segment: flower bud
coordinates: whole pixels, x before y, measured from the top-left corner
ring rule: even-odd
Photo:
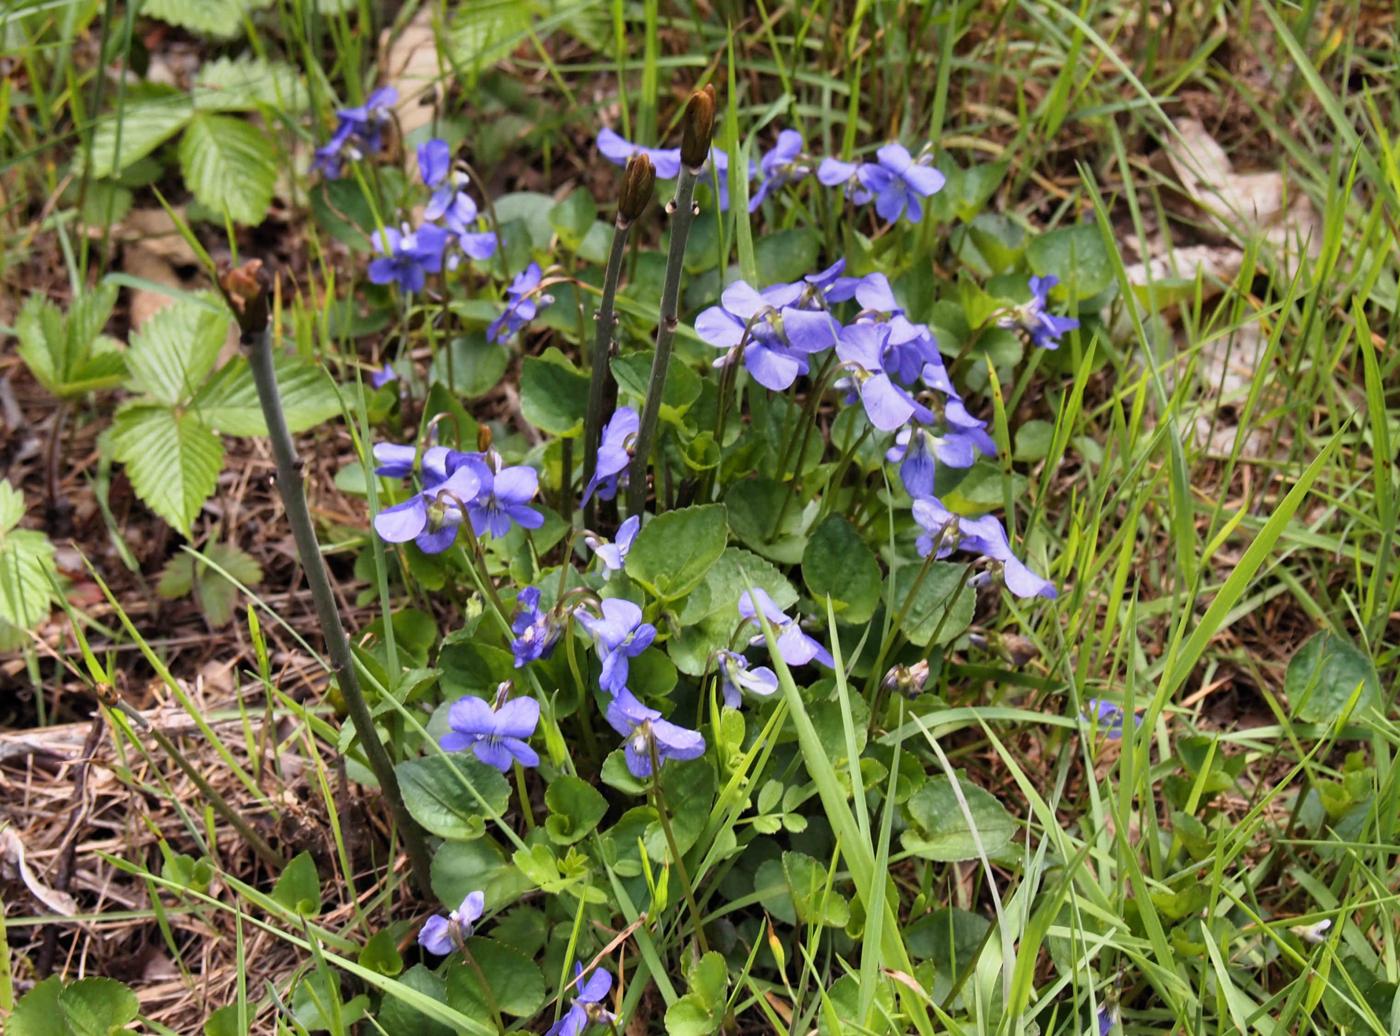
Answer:
[[[620,221],[631,223],[641,215],[652,198],[655,181],[655,169],[649,157],[644,154],[638,153],[631,156],[627,164],[619,197],[618,217]]]
[[[686,106],[682,119],[681,157],[686,166],[697,171],[708,159],[713,131],[716,106],[716,94],[712,83],[692,93]]]
[[[267,328],[269,317],[267,297],[270,280],[260,259],[252,259],[238,267],[224,269],[219,278],[219,285],[226,300],[233,311],[245,339],[261,333]]]

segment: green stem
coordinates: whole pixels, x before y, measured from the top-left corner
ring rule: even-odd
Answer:
[[[673,833],[664,796],[660,784],[660,760],[654,740],[651,739],[650,748],[653,770],[652,793],[659,820],[671,855],[673,859],[684,890],[686,900],[693,917],[697,939],[702,954],[708,953],[709,949],[703,927],[703,918],[694,895],[686,868]]]
[[[590,386],[584,427],[583,478],[585,487],[596,469],[596,461],[609,380],[608,366],[616,323],[614,304],[620,278],[623,256],[632,223],[619,215],[615,221],[611,246],[605,272],[602,294],[597,313]],[[595,500],[591,498],[585,508],[583,521],[585,529],[592,527],[596,506]]]
[[[646,399],[629,476],[628,499],[628,514],[640,514],[645,506],[647,488],[646,474],[659,419],[659,413],[678,321],[679,288],[686,242],[695,213],[693,198],[698,171],[682,165],[674,198],[668,207],[673,217],[655,350]]]
[[[373,718],[358,681],[348,638],[342,624],[302,487],[302,475],[282,408],[274,368],[272,324],[261,332],[244,338],[250,354],[250,365],[268,430],[276,467],[276,480],[336,676],[369,763],[397,825],[411,862],[415,884],[423,896],[431,896],[430,859],[424,834],[405,807],[390,758],[375,729]]]

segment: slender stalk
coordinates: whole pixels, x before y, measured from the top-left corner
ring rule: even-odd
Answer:
[[[683,164],[680,172],[674,199],[667,207],[673,218],[653,364],[629,477],[628,498],[628,514],[640,514],[644,507],[646,498],[646,475],[659,418],[659,413],[678,320],[678,295],[686,243],[695,212],[693,198],[698,171]]]
[[[619,214],[615,222],[610,252],[606,266],[602,294],[597,313],[590,385],[584,428],[583,451],[583,480],[585,487],[594,474],[609,380],[608,366],[616,323],[614,312],[615,297],[619,284],[623,257],[632,222]],[[591,497],[584,509],[584,528],[592,528],[596,507],[596,501]]]
[[[710,951],[703,928],[703,917],[695,897],[684,861],[673,833],[669,818],[667,805],[660,783],[660,759],[654,740],[649,744],[653,770],[653,778],[651,788],[654,803],[662,829],[684,891],[685,898],[692,915],[697,939],[702,954]]]
[[[243,337],[250,354],[250,364],[269,434],[276,465],[278,490],[284,506],[338,682],[366,755],[397,825],[411,862],[415,883],[421,895],[431,896],[430,859],[424,835],[405,807],[390,758],[375,729],[372,715],[358,682],[348,638],[342,624],[302,488],[302,475],[281,405],[274,367],[271,323],[260,331]]]

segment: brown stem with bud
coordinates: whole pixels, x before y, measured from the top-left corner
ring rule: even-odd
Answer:
[[[646,474],[659,420],[660,408],[678,321],[679,288],[686,243],[695,214],[694,191],[699,172],[708,159],[717,98],[712,85],[691,94],[682,119],[681,169],[674,198],[668,207],[673,217],[653,363],[629,476],[628,497],[628,514],[640,514],[646,504]]]
[[[302,475],[281,403],[274,367],[273,330],[269,317],[268,278],[257,259],[224,273],[219,283],[239,324],[268,431],[276,468],[276,481],[338,683],[369,764],[397,825],[411,863],[415,885],[423,896],[431,896],[430,859],[425,836],[404,805],[391,759],[377,733],[370,709],[359,684],[349,640],[341,620],[303,490]]]
[[[611,356],[616,319],[614,315],[615,298],[620,280],[623,255],[630,230],[636,219],[644,212],[654,190],[655,174],[653,165],[647,156],[639,154],[629,160],[624,177],[596,322],[590,385],[584,428],[583,453],[584,459],[583,480],[585,487],[595,472],[604,411],[608,399],[610,383],[608,364]],[[596,513],[596,498],[590,497],[584,509],[584,527],[592,527]]]

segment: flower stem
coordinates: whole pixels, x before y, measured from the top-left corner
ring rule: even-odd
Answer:
[[[698,170],[682,165],[675,195],[668,208],[673,217],[654,356],[646,399],[629,476],[628,499],[628,514],[640,514],[644,508],[647,490],[646,477],[677,325],[679,288],[686,243],[695,212],[693,200]]]
[[[390,758],[375,729],[373,718],[358,681],[348,638],[341,621],[303,491],[302,475],[282,408],[274,367],[273,327],[270,322],[260,331],[244,335],[244,346],[249,348],[251,369],[268,430],[276,466],[276,482],[313,600],[338,684],[367,757],[400,832],[411,863],[415,883],[421,895],[431,896],[430,859],[424,835],[405,807]]]
[[[596,325],[590,385],[584,428],[583,449],[583,480],[585,487],[595,472],[604,410],[609,382],[608,366],[616,323],[613,306],[620,279],[622,261],[632,222],[619,215],[615,221],[610,252],[607,262],[599,307],[595,317]],[[585,528],[592,528],[596,508],[595,498],[590,498],[585,508],[583,523]]]
[[[688,906],[692,914],[697,940],[702,954],[708,953],[709,949],[703,927],[702,915],[696,901],[687,870],[673,833],[664,796],[660,782],[660,757],[653,739],[650,744],[653,778],[651,787],[653,799],[668,847],[681,881]]]

